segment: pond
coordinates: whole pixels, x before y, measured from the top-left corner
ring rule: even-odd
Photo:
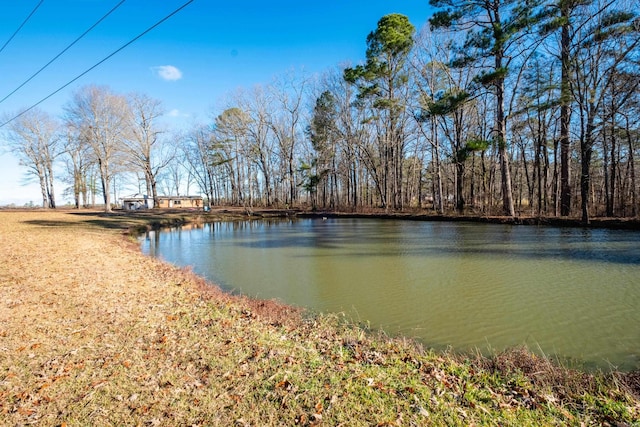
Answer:
[[[142,241],[143,252],[181,266],[188,266],[226,290],[264,299],[272,299],[322,312],[344,312],[355,320],[392,334],[412,337],[433,348],[452,348],[457,351],[496,351],[525,344],[533,351],[578,363],[581,367],[628,370],[640,367],[640,232],[597,229],[583,229],[467,223],[332,218],[326,219],[299,219],[216,223],[149,233]]]

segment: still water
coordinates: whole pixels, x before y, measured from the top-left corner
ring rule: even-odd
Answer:
[[[585,367],[632,369],[640,367],[640,232],[461,223],[355,219],[298,219],[286,220],[217,223],[150,233],[142,241],[143,252],[182,266],[189,266],[226,290],[266,299],[276,298],[284,302],[323,312],[344,312],[353,318],[389,333],[413,337],[433,348],[451,347],[455,350],[495,351],[524,344],[534,351],[580,363]]]

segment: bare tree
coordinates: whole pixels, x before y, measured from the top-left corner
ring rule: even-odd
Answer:
[[[273,107],[272,101],[268,93],[265,92],[262,87],[257,86],[251,93],[238,95],[238,107],[248,115],[248,126],[247,128],[249,159],[258,169],[261,176],[255,178],[261,182],[264,196],[264,205],[270,206],[274,200],[274,176],[277,175],[274,165],[274,159],[277,149],[272,135],[271,120],[271,110]]]
[[[229,182],[231,189],[231,201],[233,205],[245,204],[245,200],[248,198],[247,189],[245,185],[247,172],[246,167],[246,161],[248,154],[247,150],[248,146],[247,138],[248,116],[243,111],[236,107],[232,107],[225,110],[214,119],[214,137],[220,147],[224,152],[224,155],[227,160],[224,165],[228,172]]]
[[[27,168],[27,173],[35,177],[39,182],[42,198],[42,207],[47,208],[55,208],[54,178],[53,161],[60,153],[60,147],[58,131],[59,125],[51,116],[39,109],[31,109],[8,124],[7,141],[9,150],[18,158],[21,165]]]
[[[368,185],[366,176],[375,176],[375,168],[371,167],[371,151],[368,146],[369,141],[370,127],[366,117],[367,113],[357,101],[357,89],[344,79],[344,68],[340,68],[326,77],[325,84],[335,100],[336,116],[335,134],[336,140],[336,154],[338,158],[336,166],[341,183],[337,188],[343,188],[344,193],[341,198],[346,206],[357,209],[364,204],[365,193],[363,189]]]
[[[572,57],[572,70],[574,77],[571,83],[572,94],[577,104],[580,123],[580,145],[581,173],[580,186],[582,213],[582,220],[585,224],[590,222],[591,188],[591,163],[595,142],[603,123],[599,119],[605,106],[606,96],[614,83],[620,71],[630,66],[638,66],[628,63],[635,57],[640,46],[640,38],[634,24],[634,13],[624,12],[608,8],[608,4],[595,4],[584,10],[584,22],[576,38],[575,53]]]
[[[135,93],[128,96],[128,100],[131,112],[130,135],[125,141],[124,148],[128,161],[134,169],[143,173],[146,185],[146,193],[152,197],[154,207],[158,206],[158,198],[157,183],[159,174],[171,161],[175,154],[175,150],[167,150],[158,136],[163,132],[159,129],[157,122],[164,112],[160,101],[143,94]]]
[[[108,87],[91,85],[82,88],[75,92],[71,100],[65,107],[65,117],[68,125],[80,135],[80,140],[91,148],[99,168],[101,185],[106,213],[111,211],[111,183],[119,167],[123,162],[123,151],[124,141],[130,138],[129,127],[131,114],[126,97],[113,93]]]
[[[272,112],[269,124],[273,135],[278,145],[279,158],[282,172],[284,172],[283,181],[288,184],[287,192],[283,194],[286,204],[295,204],[297,197],[297,188],[296,165],[299,146],[303,140],[303,131],[302,127],[303,117],[303,103],[306,93],[307,78],[303,76],[299,77],[292,72],[275,80],[269,88],[276,108]]]
[[[444,200],[442,179],[441,154],[442,150],[438,133],[438,126],[439,116],[430,113],[428,107],[429,103],[433,102],[437,93],[443,89],[442,77],[447,68],[445,56],[449,53],[444,42],[445,38],[437,39],[440,34],[430,31],[426,26],[417,35],[411,63],[414,79],[414,86],[417,97],[414,108],[414,117],[418,123],[417,131],[422,139],[427,141],[431,149],[431,165],[433,204],[434,210],[441,215],[444,211]]]
[[[164,195],[172,195],[181,196],[181,189],[184,179],[185,174],[187,173],[185,167],[175,159],[168,164],[166,169],[161,174],[158,178],[159,178],[158,182],[160,186],[160,192]]]
[[[65,175],[62,180],[70,186],[65,190],[65,195],[72,195],[74,200],[74,206],[78,208],[89,204],[88,193],[91,187],[89,182],[92,169],[96,166],[93,158],[90,147],[82,142],[81,135],[78,131],[71,128],[67,128],[66,137],[64,140],[62,149],[65,156],[66,177]]]
[[[213,151],[211,130],[209,126],[204,124],[194,124],[191,129],[181,138],[180,148],[184,157],[184,165],[195,181],[202,193],[206,195],[209,205],[211,205],[216,199],[217,191],[216,174],[215,169],[216,167],[215,152]],[[173,166],[172,170],[177,170]]]

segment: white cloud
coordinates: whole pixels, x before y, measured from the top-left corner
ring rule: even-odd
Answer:
[[[152,67],[152,71],[159,77],[164,80],[169,81],[174,81],[178,80],[182,78],[182,73],[177,67],[170,65],[164,65],[160,66]]]
[[[173,117],[179,117],[184,115],[177,109],[171,109],[173,110],[169,111],[168,116]]]

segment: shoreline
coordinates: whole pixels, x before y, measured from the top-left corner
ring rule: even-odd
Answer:
[[[143,255],[130,236],[136,230],[203,220],[201,214],[188,219],[183,213],[159,213],[140,215],[107,215],[94,211],[52,211],[3,212],[0,238],[3,264],[0,268],[1,299],[0,346],[7,351],[0,361],[0,419],[11,425],[38,422],[43,425],[126,424],[145,423],[211,425],[318,425],[425,424],[492,425],[499,423],[518,425],[632,423],[640,421],[640,373],[611,373],[595,374],[566,370],[519,348],[487,358],[433,351],[401,338],[389,338],[362,330],[338,316],[307,316],[280,303],[232,296],[190,272]],[[217,220],[240,217],[220,212]]]
[[[499,216],[453,215],[441,215],[418,213],[393,213],[387,214],[375,213],[371,214],[361,213],[323,212],[318,213],[307,212],[296,214],[300,217],[308,217],[317,218],[321,217],[334,218],[364,218],[393,219],[419,221],[450,222],[466,222],[475,223],[538,226],[565,227],[595,229],[620,229],[640,231],[640,220],[632,218],[592,218],[589,224],[583,224],[580,219],[574,218],[540,217],[516,217],[514,218]]]
[[[125,216],[142,220],[146,218],[150,219],[150,227],[171,226],[172,222],[179,226],[181,218],[193,218],[189,221],[200,221],[207,218],[215,221],[282,217],[287,218],[295,217],[308,218],[369,218],[378,219],[445,222],[461,222],[514,225],[564,227],[592,229],[620,229],[640,231],[640,218],[634,217],[591,217],[589,224],[584,224],[580,218],[576,217],[530,216],[525,215],[513,217],[494,215],[460,214],[436,214],[429,210],[411,210],[396,212],[372,211],[368,212],[315,210],[293,208],[288,209],[274,208],[248,208],[228,206],[217,206],[208,211],[200,209],[169,209],[124,211],[126,210],[116,209],[109,213],[97,208],[80,208],[62,207],[57,209],[0,207],[0,212],[63,212],[81,215],[88,214],[99,216]],[[153,218],[164,218],[159,221],[153,221]]]

